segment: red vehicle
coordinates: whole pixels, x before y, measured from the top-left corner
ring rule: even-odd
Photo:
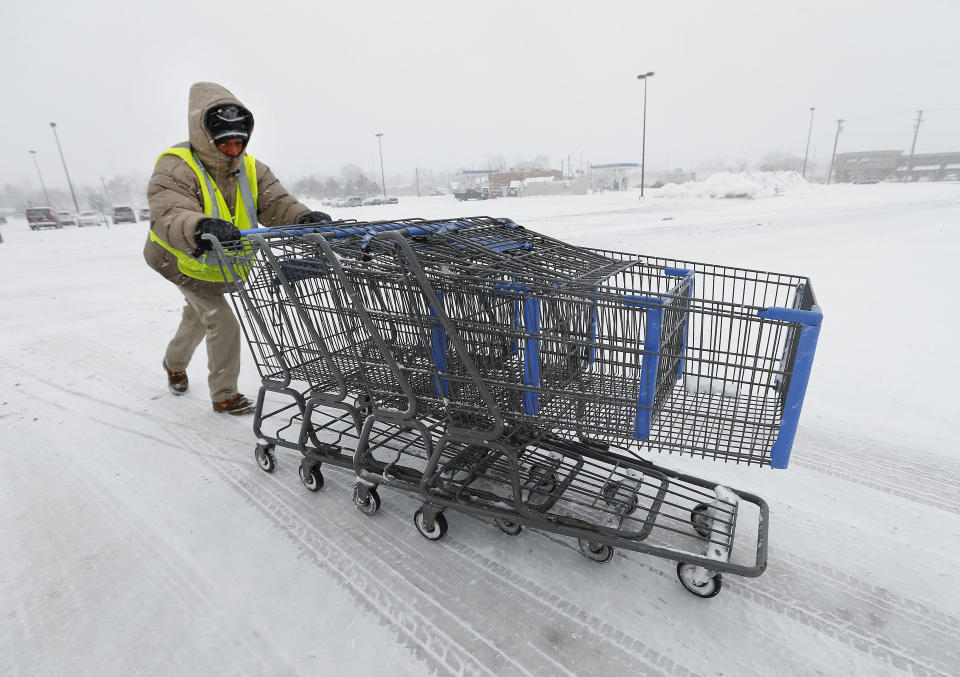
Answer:
[[[58,220],[54,211],[48,207],[39,207],[37,208],[28,208],[26,211],[26,216],[29,227],[33,230],[37,230],[43,228],[63,228]]]

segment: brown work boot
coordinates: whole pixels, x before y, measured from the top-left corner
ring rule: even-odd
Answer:
[[[254,412],[254,403],[241,394],[238,394],[222,402],[213,402],[213,408],[215,412],[221,413],[225,413],[233,415],[244,415]]]
[[[168,387],[171,393],[175,395],[182,395],[186,393],[189,385],[186,371],[174,371],[168,368],[164,358],[163,366],[167,373],[168,379]]]

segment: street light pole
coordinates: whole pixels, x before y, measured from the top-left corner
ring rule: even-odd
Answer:
[[[36,167],[46,203],[46,205],[52,208],[53,206],[50,201],[42,176],[37,159],[37,151],[33,150],[28,151],[33,157],[34,162]]]
[[[810,106],[810,119],[808,131],[808,136],[804,158],[802,170],[802,178],[805,178],[805,174],[809,152],[813,121],[815,108]]]
[[[76,212],[79,213],[79,207],[75,193],[67,168],[62,150],[56,130],[56,123],[50,121],[50,127],[52,128],[55,138],[70,190]]]
[[[642,138],[641,174],[641,198],[644,198],[645,171],[645,146],[646,124],[647,92],[647,80],[655,74],[654,72],[646,72],[648,73],[638,75],[636,79],[643,80],[644,84],[643,109]]]
[[[385,178],[383,166],[382,143],[382,139],[383,133],[377,133],[376,136],[378,139],[378,143],[380,155],[381,173],[382,185],[384,199],[386,197],[385,182]]]

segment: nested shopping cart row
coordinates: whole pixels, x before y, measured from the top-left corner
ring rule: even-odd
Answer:
[[[749,576],[761,574],[766,562],[766,504],[758,497],[655,465],[647,458],[655,451],[757,465],[786,466],[815,346],[820,314],[806,278],[652,258],[574,246],[499,219],[478,217],[437,221],[342,222],[310,230],[287,228],[249,234],[243,244],[218,251],[224,266],[234,272],[233,296],[262,379],[255,419],[258,463],[271,471],[276,445],[301,453],[300,476],[309,489],[322,486],[321,463],[352,469],[358,476],[353,503],[367,514],[376,513],[381,484],[417,495],[421,504],[414,521],[427,538],[440,538],[447,531],[446,510],[492,519],[508,534],[527,526],[576,538],[585,556],[608,562],[617,546],[678,560],[681,582],[696,595],[711,596],[719,590],[721,570]]]

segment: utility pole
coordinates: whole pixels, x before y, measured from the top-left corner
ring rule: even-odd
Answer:
[[[833,172],[839,135],[842,130],[843,119],[836,120],[837,126],[831,159],[830,169],[829,169],[828,173],[827,186],[831,183]]]
[[[50,201],[42,176],[37,159],[36,155],[38,151],[32,150],[28,151],[33,157],[33,158],[38,174],[45,199],[45,204],[48,206],[53,207]]]
[[[419,171],[417,167],[415,167],[416,182],[417,188],[417,194],[419,198],[421,195],[420,184],[419,175]]]
[[[99,176],[106,200],[108,205],[112,205],[112,201],[109,194],[106,184],[102,176]]]
[[[71,180],[69,175],[56,130],[56,123],[50,121],[50,125],[53,131],[64,169],[75,208],[77,214],[79,212],[79,206]]]
[[[809,153],[810,144],[815,107],[809,107],[810,115],[810,119],[808,131],[808,135],[802,169],[802,178],[805,179],[805,175]]]
[[[919,109],[917,118],[915,121],[914,132],[907,169],[907,173],[905,174],[904,181],[908,180],[913,170],[913,159],[918,135],[919,127],[922,121],[922,117],[923,111]]]

